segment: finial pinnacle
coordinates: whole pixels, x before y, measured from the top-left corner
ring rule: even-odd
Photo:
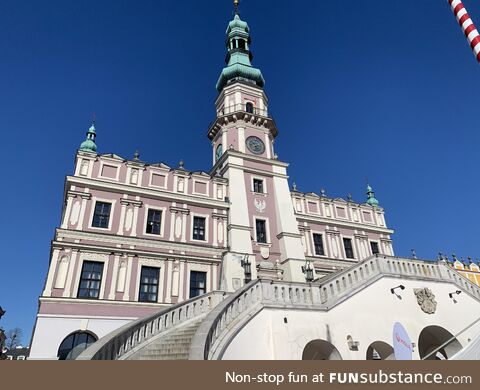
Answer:
[[[134,160],[139,160],[140,155],[138,150],[136,150],[134,154]]]
[[[238,9],[240,1],[241,0],[235,0],[233,1],[235,10],[235,14],[239,14],[239,10]]]
[[[96,121],[96,114],[94,111],[92,114],[92,124],[95,125]]]

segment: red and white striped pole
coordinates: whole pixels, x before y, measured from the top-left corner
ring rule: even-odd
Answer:
[[[468,41],[478,62],[480,63],[480,35],[477,30],[466,10],[461,0],[448,0],[452,10]]]

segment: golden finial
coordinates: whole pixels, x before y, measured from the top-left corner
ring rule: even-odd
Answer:
[[[241,0],[234,0],[235,13],[238,14],[238,8],[240,1]]]

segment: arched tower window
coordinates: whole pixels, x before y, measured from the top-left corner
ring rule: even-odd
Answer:
[[[83,331],[78,331],[71,334],[64,339],[60,345],[57,356],[58,356],[59,360],[73,360],[77,357],[89,346],[98,340],[96,336],[89,332]]]
[[[241,49],[246,49],[246,44],[245,40],[241,39],[239,39],[238,42],[238,48]]]
[[[253,103],[249,102],[247,102],[246,105],[246,112],[251,113],[253,114],[254,112],[254,107]]]
[[[223,148],[222,144],[219,144],[217,147],[215,155],[216,159],[216,162],[223,154]]]

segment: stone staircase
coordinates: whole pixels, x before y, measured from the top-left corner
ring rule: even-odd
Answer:
[[[146,345],[140,350],[125,358],[125,360],[188,360],[191,342],[191,341],[202,321],[201,319],[176,329],[170,333],[156,338]]]

